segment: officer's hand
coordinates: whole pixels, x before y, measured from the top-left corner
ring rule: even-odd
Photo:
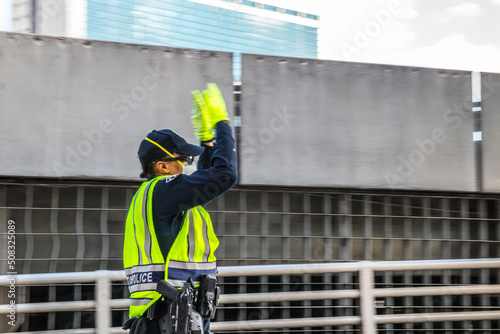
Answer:
[[[222,95],[218,87],[215,83],[207,83],[207,89],[203,91],[204,100],[207,108],[207,112],[211,129],[215,128],[216,124],[221,121],[229,121],[229,117],[226,109],[226,105]]]
[[[209,117],[208,113],[207,108],[203,94],[198,90],[191,92],[193,107],[191,113],[191,119],[194,130],[194,134],[198,140],[204,142],[210,141],[214,138],[214,133],[210,129],[212,128]]]

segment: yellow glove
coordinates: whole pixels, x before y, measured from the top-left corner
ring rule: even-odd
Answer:
[[[226,105],[223,97],[218,87],[215,83],[207,83],[207,89],[203,91],[204,98],[207,109],[207,113],[209,121],[209,128],[211,129],[215,128],[216,124],[221,121],[229,121],[229,117],[226,109]]]
[[[194,133],[197,139],[202,142],[207,142],[213,140],[214,134],[211,130],[211,125],[208,116],[207,106],[203,94],[198,90],[191,92],[193,107],[191,113],[191,121],[194,129]]]

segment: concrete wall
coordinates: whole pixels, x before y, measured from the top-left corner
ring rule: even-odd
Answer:
[[[482,162],[483,178],[482,182],[484,191],[489,192],[500,192],[500,128],[500,74],[486,73],[482,73],[481,83],[482,109],[482,120],[481,124],[482,132]]]
[[[0,134],[2,142],[0,149],[0,174],[7,176],[29,176],[91,178],[138,179],[140,167],[137,157],[137,151],[140,141],[153,129],[171,128],[190,141],[195,142],[190,119],[191,102],[190,91],[204,88],[207,82],[217,82],[226,100],[229,111],[233,110],[232,89],[232,54],[228,53],[158,47],[6,33],[0,33]]]
[[[471,138],[472,131],[471,108],[471,72],[367,64],[244,55],[242,63],[242,119],[241,182],[245,184],[280,184],[284,185],[422,189],[475,191],[474,147]]]

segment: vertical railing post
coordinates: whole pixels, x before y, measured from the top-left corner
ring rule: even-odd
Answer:
[[[96,287],[95,291],[96,309],[96,332],[100,334],[109,334],[111,325],[110,316],[110,310],[111,286],[110,273],[105,270],[96,271]]]
[[[366,334],[377,334],[377,325],[374,318],[375,314],[375,302],[373,293],[374,285],[374,272],[370,262],[360,262],[359,279],[360,298],[361,328],[361,333]]]

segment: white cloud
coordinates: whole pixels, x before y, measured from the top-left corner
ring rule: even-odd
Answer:
[[[447,12],[451,15],[455,17],[473,17],[478,16],[482,14],[482,11],[480,5],[471,2],[467,2],[455,6],[447,10]]]
[[[495,5],[496,5],[500,6],[500,0],[491,0],[491,2]]]
[[[417,18],[419,14],[417,10],[415,10],[415,0],[401,0],[399,1],[401,4],[402,10],[400,14],[398,14],[398,19],[407,20],[409,20]]]
[[[500,59],[500,48],[490,44],[478,45],[474,45],[466,41],[463,35],[458,34],[446,37],[433,45],[397,52],[374,52],[370,55],[366,55],[361,59],[355,59],[358,61],[425,67],[476,71],[489,72],[500,72],[500,65],[497,60]]]

